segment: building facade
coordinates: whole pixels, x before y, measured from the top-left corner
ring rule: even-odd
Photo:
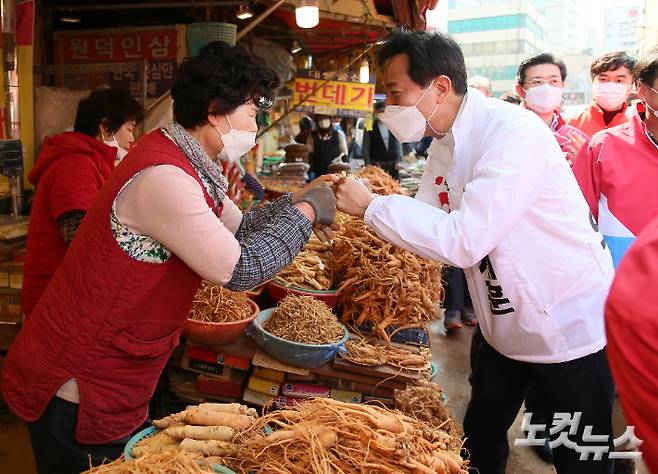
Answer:
[[[545,21],[530,0],[522,0],[502,2],[489,2],[485,0],[449,0],[448,5],[448,31],[460,44],[463,50],[469,76],[485,76],[492,81],[494,95],[499,96],[514,89],[516,72],[520,63],[527,57],[546,51],[545,32]]]

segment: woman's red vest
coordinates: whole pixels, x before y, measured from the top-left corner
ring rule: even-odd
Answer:
[[[76,437],[79,443],[102,444],[125,438],[147,419],[147,407],[160,374],[177,344],[201,278],[174,254],[163,264],[140,262],[130,257],[118,246],[110,226],[110,214],[115,198],[125,184],[141,170],[158,165],[172,165],[182,169],[199,182],[209,207],[214,208],[214,204],[189,161],[177,146],[158,130],[143,138],[112,174],[84,219],[61,265],[10,349],[2,372],[2,392],[9,406],[25,421],[37,421],[61,385],[74,377],[79,387],[80,403]]]

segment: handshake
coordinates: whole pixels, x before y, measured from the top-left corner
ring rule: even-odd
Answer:
[[[297,193],[293,193],[293,203],[305,202],[313,208],[315,215],[314,224],[314,231],[321,240],[331,240],[333,236],[333,230],[337,230],[339,227],[335,220],[336,211],[339,210],[353,216],[363,217],[366,209],[375,196],[371,191],[367,182],[352,176],[346,177],[331,174],[318,177]]]

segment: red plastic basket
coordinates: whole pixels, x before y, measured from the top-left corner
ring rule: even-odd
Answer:
[[[267,290],[270,297],[275,302],[279,301],[289,294],[292,294],[306,296],[311,296],[323,302],[332,309],[338,302],[338,295],[336,290],[316,290],[304,289],[292,286],[285,286],[271,280],[267,285]]]

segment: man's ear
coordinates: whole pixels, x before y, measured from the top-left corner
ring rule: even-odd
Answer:
[[[436,78],[432,86],[437,90],[440,100],[444,101],[446,96],[453,90],[453,87],[451,79],[448,76],[442,75]]]
[[[515,90],[517,95],[522,98],[525,99],[526,93],[525,91],[520,84],[517,83],[515,86]]]

